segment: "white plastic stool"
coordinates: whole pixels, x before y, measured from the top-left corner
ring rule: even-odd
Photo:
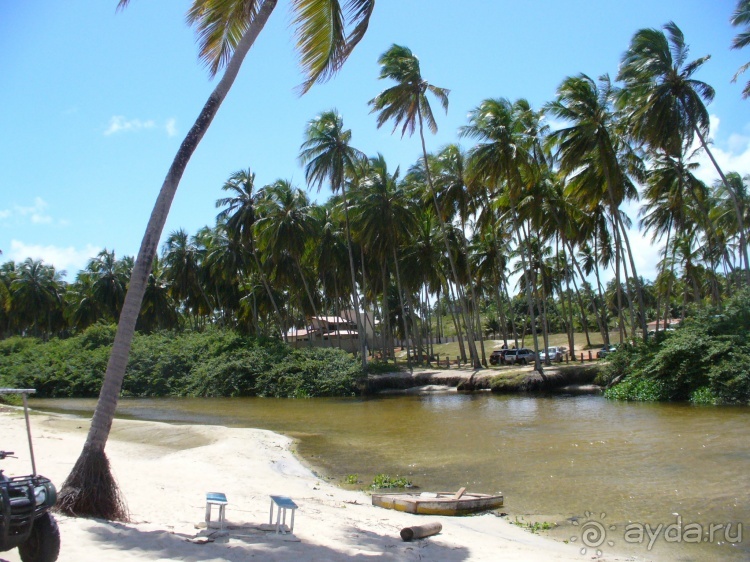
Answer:
[[[278,508],[276,519],[276,534],[285,534],[284,526],[286,525],[286,515],[287,509],[291,509],[291,517],[289,531],[291,533],[293,532],[294,524],[295,511],[298,507],[288,496],[280,496],[270,495],[271,499],[269,521],[269,525],[273,524],[274,503]]]
[[[222,493],[211,492],[206,494],[206,510],[205,517],[206,527],[210,528],[212,506],[216,504],[219,508],[218,518],[220,531],[223,530],[225,521],[225,508],[228,503],[225,493]]]

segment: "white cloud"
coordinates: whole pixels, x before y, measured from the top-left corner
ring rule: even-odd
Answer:
[[[17,262],[30,258],[37,260],[42,260],[47,264],[54,265],[58,271],[65,270],[68,274],[68,279],[72,280],[78,272],[85,267],[91,257],[95,257],[102,249],[88,243],[84,248],[78,249],[72,246],[64,247],[49,245],[26,244],[17,240],[12,240],[10,250],[4,251],[3,258]]]
[[[719,166],[724,173],[731,172],[738,172],[742,177],[750,173],[750,135],[733,133],[724,141],[708,145]],[[695,172],[696,177],[710,185],[719,179],[719,175],[705,150],[701,150],[695,161],[700,164],[700,168]],[[720,119],[716,116],[711,114],[711,130],[714,138],[717,138],[717,134],[720,128]]]
[[[171,118],[167,120],[165,127],[168,136],[170,137],[174,137],[177,133],[176,123],[176,119],[175,118]]]
[[[39,197],[35,197],[32,205],[28,206],[16,205],[9,209],[4,209],[0,210],[0,220],[6,221],[12,218],[21,219],[28,219],[34,224],[48,224],[53,222],[53,219],[46,211],[48,203]]]
[[[104,133],[105,137],[116,133],[125,132],[132,132],[144,129],[149,129],[154,128],[155,124],[153,120],[149,120],[143,121],[139,119],[135,119],[127,120],[124,116],[119,115],[111,117],[109,126]]]

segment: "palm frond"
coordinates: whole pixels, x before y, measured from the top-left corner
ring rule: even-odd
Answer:
[[[297,48],[301,57],[301,66],[307,78],[298,88],[300,94],[306,93],[313,84],[323,82],[331,78],[342,66],[354,48],[365,35],[376,0],[348,0],[344,5],[338,0],[292,0],[292,8],[295,15],[293,21],[296,31]],[[351,31],[347,34],[348,27],[352,27]]]
[[[195,26],[199,45],[199,58],[208,68],[210,76],[214,77],[229,61],[237,45],[252,22],[264,0],[194,0],[186,16],[186,20],[189,25]]]

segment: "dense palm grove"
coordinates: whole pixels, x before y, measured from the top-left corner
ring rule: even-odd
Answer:
[[[251,335],[284,337],[292,327],[304,327],[309,316],[338,315],[348,309],[373,311],[380,330],[369,346],[392,358],[394,337],[410,341],[417,359],[429,354],[429,341],[448,331],[458,335],[464,361],[487,362],[480,335],[490,334],[510,340],[530,333],[537,348],[545,347],[548,332],[566,332],[573,349],[574,333],[599,331],[606,343],[614,329],[620,342],[647,337],[646,323],[657,319],[659,332],[665,318],[692,316],[708,306],[718,307],[750,281],[747,245],[750,210],[747,177],[719,169],[710,151],[708,104],[715,94],[712,87],[694,77],[708,57],[691,60],[681,31],[671,22],[661,30],[638,30],[624,55],[615,81],[606,75],[595,80],[585,74],[564,78],[553,101],[534,109],[525,99],[486,98],[473,109],[458,136],[471,144],[466,151],[455,143],[428,154],[424,129],[437,130],[431,101],[448,108],[448,90],[430,84],[421,75],[418,59],[406,47],[394,45],[379,60],[386,89],[369,102],[379,126],[388,125],[403,135],[419,134],[425,156],[403,173],[390,168],[381,154],[368,157],[352,146],[352,135],[337,112],[325,111],[307,123],[299,157],[310,189],[330,188],[334,195],[324,204],[313,203],[306,190],[283,179],[258,187],[252,167],[231,174],[221,188],[215,224],[192,234],[180,229],[169,234],[152,266],[137,326],[140,332],[219,326]],[[53,267],[32,259],[5,262],[0,269],[0,336],[69,337],[97,323],[118,322],[134,261],[105,249],[69,282]],[[638,227],[662,246],[658,277],[654,281],[643,280],[636,268],[624,205],[641,200]],[[708,186],[697,178],[694,154],[699,150],[707,153],[721,179]],[[551,131],[550,120],[564,125]]]

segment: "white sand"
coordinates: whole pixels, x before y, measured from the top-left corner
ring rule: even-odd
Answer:
[[[161,424],[152,422],[116,421],[106,451],[128,504],[132,522],[126,524],[58,516],[62,539],[60,561],[91,562],[149,560],[228,561],[265,560],[334,561],[371,559],[445,561],[482,560],[499,561],[579,561],[591,559],[591,553],[582,556],[577,547],[532,534],[492,514],[458,518],[416,516],[374,507],[365,493],[342,490],[317,478],[291,454],[292,439],[266,430]],[[89,420],[39,414],[31,417],[38,471],[60,486],[72,467],[83,445]],[[23,419],[19,412],[0,412],[0,448],[14,450],[20,458],[4,460],[2,468],[10,475],[28,473],[30,469]],[[206,544],[195,544],[185,540],[207,533],[195,527],[204,519],[206,493],[213,491],[227,494],[228,535]],[[269,494],[288,495],[298,504],[293,535],[278,535],[260,530],[259,525],[269,523]],[[400,540],[400,528],[438,520],[443,525],[441,534],[409,543]],[[0,562],[21,560],[15,550],[0,554]],[[628,560],[624,557],[608,556],[599,560]]]

